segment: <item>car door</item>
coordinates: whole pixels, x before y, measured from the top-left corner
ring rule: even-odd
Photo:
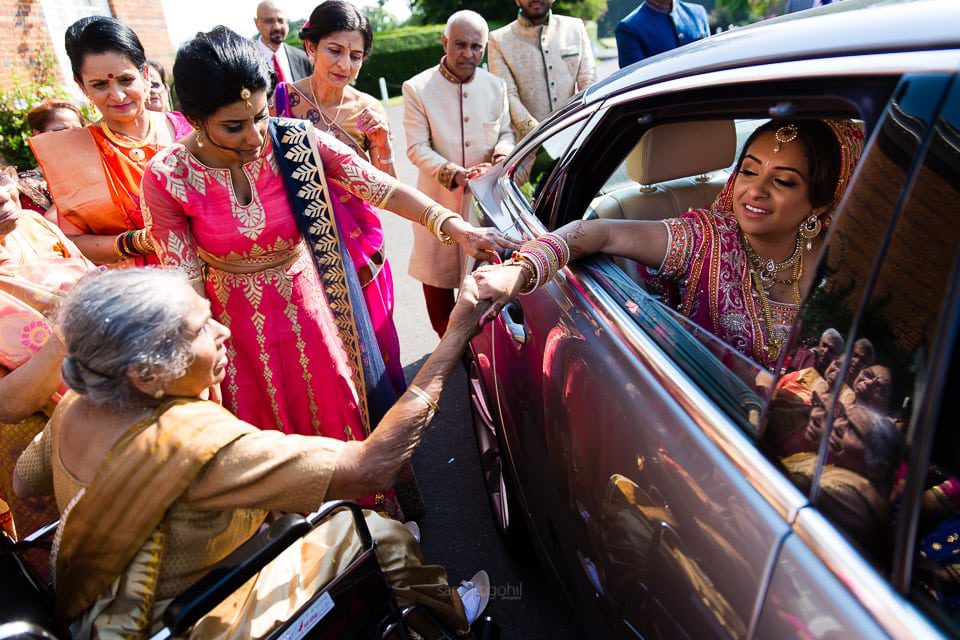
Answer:
[[[554,281],[505,308],[490,330],[497,402],[510,459],[539,548],[574,602],[587,604],[582,614],[592,630],[609,629],[623,637],[741,637],[748,632],[765,574],[781,538],[789,532],[784,517],[801,506],[803,498],[784,481],[774,478],[763,489],[779,498],[777,507],[771,506],[730,459],[725,447],[736,449],[741,462],[766,465],[743,430],[761,407],[751,386],[758,369],[724,345],[708,337],[643,291],[607,258],[566,269]],[[528,237],[544,231],[543,220],[553,220],[567,205],[575,210],[583,188],[596,193],[594,153],[583,156],[585,140],[609,140],[612,131],[641,134],[636,104],[627,104],[597,114],[573,144],[570,159],[556,169],[549,185],[518,218]],[[697,370],[700,384],[712,386],[729,405],[744,408],[738,424],[717,410],[715,403],[670,356]],[[523,184],[509,184],[531,160],[518,158],[515,170],[505,178],[504,193],[521,191]],[[617,144],[621,154],[634,145]]]
[[[791,438],[788,432],[804,408],[782,378],[772,402],[761,444],[812,501],[800,512],[778,558],[757,628],[761,637],[781,637],[804,630],[816,635],[829,632],[860,637],[933,637],[940,634],[902,596],[919,595],[936,591],[934,576],[951,562],[933,563],[937,542],[935,526],[951,517],[945,513],[931,520],[931,503],[920,496],[960,473],[950,452],[940,454],[942,479],[928,478],[929,434],[936,426],[942,385],[952,355],[956,322],[957,259],[960,252],[960,91],[954,75],[936,74],[905,77],[870,142],[833,234],[819,284],[803,310],[794,355],[831,329],[841,336],[846,349],[826,370],[837,372],[828,394],[812,398],[803,438]],[[944,614],[944,629],[957,630],[955,617],[941,592],[925,603]],[[927,538],[928,544],[929,560],[914,555]],[[925,564],[920,579],[910,569],[915,560]]]

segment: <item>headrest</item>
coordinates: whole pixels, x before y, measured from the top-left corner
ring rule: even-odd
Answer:
[[[633,180],[643,185],[651,185],[675,179],[708,173],[731,166],[735,161],[737,143],[735,126],[733,120],[714,120],[663,124],[646,131],[626,160],[626,173]]]

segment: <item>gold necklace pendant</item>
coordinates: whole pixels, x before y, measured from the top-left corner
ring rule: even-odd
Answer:
[[[154,131],[152,118],[148,115],[147,118],[147,132],[143,139],[135,142],[128,142],[120,139],[109,127],[104,120],[100,121],[99,125],[103,133],[112,143],[121,148],[128,150],[127,155],[135,162],[142,162],[146,158],[146,154],[142,147],[152,142]]]

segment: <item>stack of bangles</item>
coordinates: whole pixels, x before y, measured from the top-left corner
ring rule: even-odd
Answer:
[[[130,258],[142,255],[146,255],[155,253],[155,249],[150,237],[145,229],[138,229],[119,234],[115,239],[114,247],[114,251],[117,256],[121,258]]]
[[[451,219],[456,219],[463,220],[460,215],[449,210],[438,204],[431,204],[424,209],[418,217],[418,221],[421,225],[425,226],[430,233],[435,236],[445,245],[451,245],[456,242],[447,234],[441,230],[444,223]]]
[[[557,272],[566,266],[570,258],[570,249],[568,244],[562,236],[553,233],[549,233],[527,242],[520,247],[505,264],[518,264],[526,275],[525,283],[521,289],[520,294],[530,293],[552,279]]]

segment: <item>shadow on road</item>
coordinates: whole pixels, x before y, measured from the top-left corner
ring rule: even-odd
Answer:
[[[582,637],[569,606],[541,574],[537,565],[521,566],[507,555],[494,528],[488,501],[483,489],[476,443],[470,422],[466,375],[459,367],[447,384],[440,402],[441,411],[434,420],[414,457],[414,467],[427,507],[427,515],[419,520],[422,536],[421,546],[427,562],[445,566],[451,584],[457,584],[482,568],[489,572],[491,583],[491,600],[488,611],[501,626],[503,638],[545,638],[564,640]],[[405,367],[406,379],[411,381],[425,361],[426,357]]]

